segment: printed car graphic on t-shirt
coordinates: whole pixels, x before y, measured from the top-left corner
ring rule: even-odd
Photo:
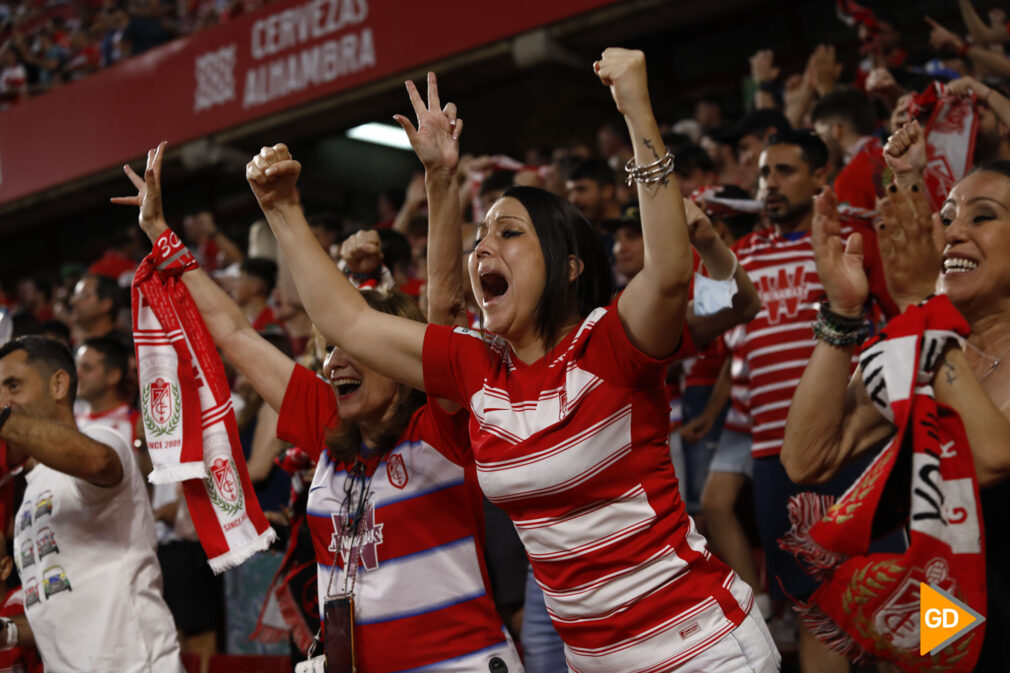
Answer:
[[[24,510],[20,515],[18,521],[18,532],[20,532],[31,526],[32,520],[32,514],[30,506],[27,506]]]
[[[51,553],[58,553],[59,549],[56,543],[53,531],[48,527],[43,527],[39,530],[36,542],[38,556],[39,560]]]
[[[27,582],[24,583],[25,604],[26,608],[40,603],[40,598],[38,585],[38,581],[34,578],[29,578]]]
[[[43,587],[45,595],[48,598],[54,594],[64,590],[72,590],[68,579],[64,570],[59,566],[54,565],[47,568],[43,575]]]
[[[22,543],[21,550],[21,569],[23,569],[34,565],[35,561],[34,548],[31,540],[27,540]]]
[[[37,520],[44,515],[51,515],[53,507],[52,492],[47,490],[43,491],[36,503],[35,514],[35,519]]]

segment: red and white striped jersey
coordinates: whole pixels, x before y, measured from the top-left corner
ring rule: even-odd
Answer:
[[[138,438],[136,430],[140,412],[129,404],[124,403],[110,410],[99,413],[84,412],[75,414],[76,420],[79,427],[95,424],[107,427],[121,435],[135,452],[138,450],[137,438]]]
[[[752,605],[752,592],[727,566],[711,555],[681,501],[668,447],[669,405],[664,380],[666,362],[647,357],[631,344],[617,316],[616,303],[595,310],[548,355],[529,366],[519,361],[502,341],[486,342],[478,333],[460,328],[428,326],[423,351],[425,383],[428,394],[454,400],[469,407],[472,455],[460,455],[474,461],[484,495],[509,514],[524,544],[555,627],[564,642],[569,668],[580,673],[649,673],[669,670],[693,657],[736,628]]]
[[[752,452],[755,457],[778,455],[782,445],[787,414],[795,390],[816,344],[812,329],[824,290],[817,273],[810,233],[806,232],[783,236],[768,228],[744,237],[733,246],[740,263],[756,286],[763,306],[754,319],[745,325],[745,336],[741,347],[748,369],[750,414],[752,419]],[[842,225],[843,238],[858,230],[864,241],[863,263],[870,283],[871,297],[884,306],[891,306],[878,256],[874,232],[869,227]]]
[[[439,671],[488,671],[487,657],[498,655],[511,665],[519,660],[491,600],[482,557],[483,509],[474,474],[444,457],[433,446],[466,440],[466,413],[450,417],[431,403],[416,411],[395,449],[365,462],[365,479],[371,476],[363,519],[361,558],[355,586],[355,635],[359,670],[377,673],[390,673],[435,665]],[[297,366],[287,387],[278,422],[277,436],[302,448],[319,462],[308,494],[307,515],[317,562],[320,615],[326,596],[332,566],[336,558],[332,595],[342,592],[344,557],[349,541],[340,539],[344,526],[340,522],[348,479],[353,479],[353,503],[360,496],[361,478],[347,475],[354,463],[334,462],[325,448],[325,432],[339,421],[332,387],[303,367]],[[433,414],[442,414],[438,425]]]

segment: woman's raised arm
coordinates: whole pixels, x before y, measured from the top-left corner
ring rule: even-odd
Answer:
[[[295,364],[292,360],[264,339],[254,330],[241,309],[202,269],[195,268],[183,273],[182,279],[216,344],[226,356],[250,382],[272,408],[279,410]],[[162,142],[157,148],[149,151],[143,180],[127,165],[123,169],[138,191],[137,196],[112,198],[114,204],[139,206],[138,224],[153,244],[169,229],[163,213],[160,177],[166,143]]]
[[[462,221],[458,183],[456,176],[459,160],[459,139],[463,126],[463,120],[457,117],[456,104],[449,102],[441,109],[436,77],[429,71],[427,79],[427,106],[412,81],[405,84],[417,119],[417,129],[404,115],[395,115],[394,119],[403,127],[415,152],[425,168],[424,178],[427,198],[429,223],[427,253],[427,277],[428,321],[433,324],[456,324],[467,326],[465,296],[463,284],[462,241],[461,233]]]
[[[601,81],[610,88],[618,110],[624,115],[634,148],[634,163],[643,169],[638,175],[637,185],[644,245],[644,265],[619,298],[618,313],[630,340],[641,350],[652,357],[661,358],[672,354],[680,341],[686,314],[687,296],[692,273],[692,256],[681,193],[672,169],[672,157],[668,157],[652,109],[648,91],[645,60],[642,52],[609,47],[594,66]]]
[[[754,318],[761,309],[761,301],[756,289],[745,269],[739,265],[734,254],[717,234],[709,218],[701,208],[689,199],[685,199],[684,204],[690,241],[711,277],[718,280],[734,280],[737,287],[728,307],[711,314],[698,314],[694,300],[689,303],[686,317],[687,325],[696,348],[701,349],[735,326],[748,322]]]
[[[264,148],[247,164],[246,177],[285,256],[298,262],[292,264],[291,270],[298,292],[309,315],[322,334],[362,364],[381,374],[421,390],[423,386],[422,351],[426,325],[373,310],[322,249],[310,230],[297,197],[295,187],[301,168],[284,143]]]

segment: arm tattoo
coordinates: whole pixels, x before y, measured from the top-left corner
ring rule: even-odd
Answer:
[[[650,149],[655,159],[658,161],[660,158],[654,146],[648,138],[643,138],[643,142],[646,147]]]
[[[655,147],[651,141],[647,138],[643,138],[643,143],[652,153],[657,162],[661,159],[657,152]],[[663,187],[667,187],[669,184],[669,178],[664,176],[660,183]]]
[[[944,372],[948,384],[951,385],[957,380],[957,377],[955,368],[948,360],[944,359],[943,364]]]

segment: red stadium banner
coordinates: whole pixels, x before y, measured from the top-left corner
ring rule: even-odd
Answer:
[[[62,87],[0,113],[0,204],[135,159],[163,138],[176,145],[453,55],[611,3],[616,0],[513,0],[509,2],[362,0],[285,0],[215,28],[170,43],[80,81]]]

